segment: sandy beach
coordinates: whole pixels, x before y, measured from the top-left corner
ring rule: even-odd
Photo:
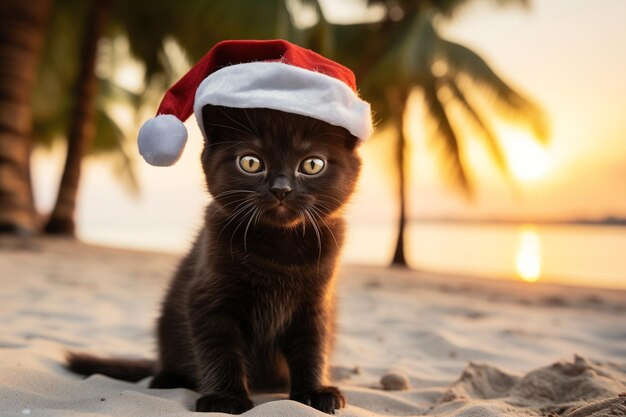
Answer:
[[[550,416],[593,417],[626,415],[626,292],[451,276],[374,267],[345,265],[340,270],[338,331],[331,375],[347,397],[348,406],[336,414],[345,417],[386,416]],[[64,352],[69,349],[99,354],[132,357],[154,357],[153,327],[161,296],[179,257],[173,255],[130,251],[86,245],[68,240],[21,240],[1,238],[0,249],[0,416],[190,416],[197,394],[184,389],[162,390],[147,389],[149,378],[136,384],[119,381],[98,375],[84,379],[63,369]],[[304,417],[325,415],[313,409],[286,399],[286,395],[254,395],[255,408],[243,415],[254,417],[267,416]]]

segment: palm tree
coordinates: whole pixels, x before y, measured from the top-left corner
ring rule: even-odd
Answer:
[[[67,137],[68,141],[65,165],[54,208],[44,228],[45,233],[51,234],[74,235],[75,230],[74,216],[82,159],[87,152],[93,139],[95,114],[95,104],[98,82],[95,72],[95,67],[98,42],[103,34],[110,10],[111,0],[91,0],[84,30],[80,59],[81,64],[74,89],[73,97],[74,101],[71,119]]]
[[[532,130],[537,139],[546,140],[548,131],[546,119],[539,107],[508,85],[480,56],[465,46],[447,40],[439,35],[434,21],[438,16],[450,17],[468,0],[388,0],[386,4],[390,12],[383,21],[367,25],[334,26],[336,53],[341,61],[354,69],[362,84],[362,94],[371,101],[381,129],[389,126],[396,132],[395,157],[397,165],[399,209],[398,231],[392,265],[407,267],[404,245],[408,206],[406,170],[406,152],[408,139],[404,133],[411,116],[406,113],[407,100],[412,91],[420,91],[430,119],[436,127],[431,136],[442,150],[449,181],[467,195],[471,197],[473,184],[468,173],[468,162],[464,159],[463,142],[472,132],[483,141],[503,175],[508,176],[508,167],[497,137],[479,102],[487,100],[490,110],[500,116],[519,123]],[[499,4],[516,3],[527,6],[528,0],[495,0]],[[451,108],[461,109],[462,121],[451,118]],[[471,132],[461,129],[466,124],[471,127]],[[360,57],[350,52],[360,51]]]
[[[36,228],[36,219],[30,177],[30,166],[29,161],[32,143],[31,133],[32,121],[31,100],[36,78],[36,70],[43,42],[51,4],[51,0],[38,0],[22,1],[0,0],[0,77],[0,232],[11,233],[32,233]]]

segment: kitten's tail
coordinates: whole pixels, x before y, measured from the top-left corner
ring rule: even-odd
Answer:
[[[132,359],[102,358],[87,354],[72,352],[68,352],[66,356],[67,368],[75,373],[87,376],[94,374],[100,374],[125,381],[136,382],[155,373],[156,361],[144,359]]]

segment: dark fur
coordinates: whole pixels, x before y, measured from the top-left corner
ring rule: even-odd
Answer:
[[[208,139],[201,159],[208,186],[215,200],[207,207],[204,226],[190,252],[182,261],[168,291],[158,323],[159,357],[151,387],[159,388],[187,387],[201,393],[196,406],[198,411],[244,412],[252,407],[248,392],[289,390],[290,398],[329,413],[345,405],[345,400],[337,388],[325,385],[328,362],[334,330],[334,289],[335,267],[344,232],[341,209],[353,190],[360,164],[354,150],[358,140],[345,130],[310,118],[267,109],[236,109],[208,106],[204,110],[205,129]],[[81,356],[71,356],[69,368],[84,375],[99,372],[121,379],[136,380],[152,373],[148,363],[132,363]],[[236,158],[250,153],[260,156],[266,163],[266,174],[246,175],[237,167]],[[327,160],[325,170],[319,175],[310,177],[295,173],[301,161],[308,156],[320,156]],[[293,189],[283,200],[283,207],[278,207],[280,200],[270,189],[278,184]]]
[[[149,376],[153,375],[156,367],[156,362],[152,360],[136,359],[138,360],[113,358],[104,360],[104,359],[84,353],[70,353],[67,355],[68,367],[73,372],[84,375],[97,374],[103,374],[113,378],[127,381],[136,382]]]

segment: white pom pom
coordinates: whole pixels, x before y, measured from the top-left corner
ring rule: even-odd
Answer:
[[[159,115],[145,122],[139,131],[138,142],[139,152],[148,163],[155,166],[169,166],[175,164],[182,154],[187,140],[187,131],[184,125],[179,119],[172,115],[168,114]]]

